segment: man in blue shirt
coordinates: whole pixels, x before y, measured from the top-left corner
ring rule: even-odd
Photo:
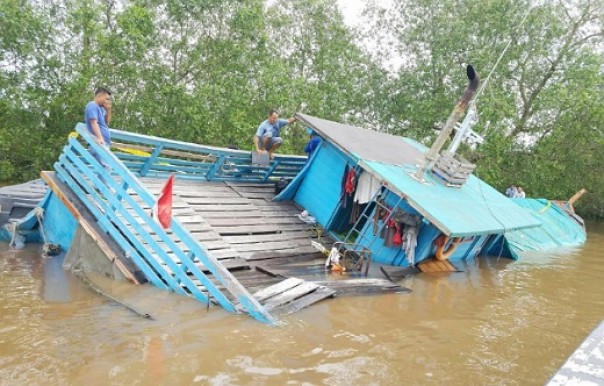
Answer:
[[[111,143],[108,125],[110,122],[112,114],[111,93],[107,88],[100,87],[95,90],[95,99],[87,104],[85,110],[85,121],[88,129],[93,136],[98,144],[104,147],[109,151],[109,147]],[[110,173],[110,168],[97,152],[91,148],[90,151],[91,155]],[[106,182],[100,174],[99,177],[104,184]]]
[[[321,141],[320,137],[316,134],[312,128],[308,127],[306,130],[310,137],[309,140],[304,149],[304,152],[308,155],[309,159],[311,155],[316,148],[320,145]]]
[[[511,198],[515,198],[518,192],[517,188],[516,186],[512,184],[511,186],[506,189],[505,194],[507,197]]]
[[[268,151],[270,159],[274,159],[274,151],[284,142],[280,136],[280,129],[288,124],[295,122],[297,118],[279,119],[279,115],[276,110],[269,110],[268,119],[264,121],[260,124],[254,137],[255,150],[262,155],[266,151]]]

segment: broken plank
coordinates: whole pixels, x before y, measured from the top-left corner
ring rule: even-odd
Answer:
[[[204,197],[188,197],[185,201],[190,205],[196,204],[199,205],[204,205],[220,203],[221,205],[244,204],[248,204],[250,201],[244,198],[229,196],[213,197],[215,196],[208,196]]]
[[[268,299],[262,304],[269,310],[282,306],[311,292],[315,291],[319,286],[315,284],[310,282],[304,282],[284,292],[283,292]]]
[[[261,251],[267,251],[290,250],[293,248],[302,247],[306,247],[310,246],[310,241],[305,239],[292,239],[294,240],[282,241],[277,241],[273,242],[265,241],[257,242],[255,243],[251,242],[244,244],[239,244],[233,247],[238,251],[242,252]]]
[[[250,217],[228,218],[208,218],[207,220],[209,224],[213,227],[243,226],[244,225],[274,225],[272,222],[261,215],[256,216],[258,217]]]
[[[244,205],[222,205],[218,203],[213,204],[204,205],[200,204],[194,204],[190,206],[196,213],[211,212],[220,212],[225,211],[223,212],[236,211],[257,211],[254,205],[250,204]]]
[[[296,278],[289,278],[284,280],[277,284],[271,286],[255,293],[253,295],[257,300],[261,302],[266,300],[281,293],[297,286],[303,283],[304,281],[300,279]]]
[[[265,215],[258,210],[254,211],[236,212],[208,212],[204,213],[203,218],[210,222],[214,218],[236,218],[234,219],[253,217],[265,217]]]
[[[329,278],[332,274],[330,270],[325,267],[324,263],[317,263],[320,261],[313,259],[309,265],[296,266],[288,265],[283,266],[263,265],[257,265],[257,269],[268,273],[275,276],[288,277],[295,277],[307,279],[316,278],[315,282],[321,279]]]
[[[324,299],[335,296],[337,292],[333,289],[321,286],[313,292],[294,301],[279,307],[277,307],[272,310],[274,314],[289,315]]]
[[[344,287],[348,286],[363,287],[385,287],[389,288],[400,287],[399,285],[388,280],[380,278],[369,278],[364,277],[360,278],[340,279],[328,281],[316,281],[317,284],[334,288]]]
[[[238,251],[228,248],[224,249],[220,249],[216,250],[208,251],[208,253],[217,259],[221,260],[224,259],[231,258],[240,257],[240,253]]]
[[[218,263],[228,270],[243,269],[249,269],[249,263],[243,259],[239,258],[235,258],[231,259],[220,260]],[[210,272],[210,269],[201,263],[194,263],[203,272]]]
[[[241,252],[241,256],[249,260],[256,260],[271,259],[289,257],[301,255],[308,255],[315,254],[324,258],[324,255],[318,252],[314,247],[311,246],[307,247],[299,247],[291,249],[276,251],[252,252]]]
[[[241,226],[220,226],[212,227],[221,235],[249,234],[260,233],[277,233],[281,230],[277,226],[273,225],[243,225]]]
[[[240,193],[241,196],[250,199],[259,199],[272,200],[275,196],[274,192],[268,193],[254,193],[247,192],[243,193]]]
[[[343,279],[312,281],[316,283],[336,290],[340,296],[364,295],[390,293],[408,293],[413,292],[409,289],[398,285],[386,279],[366,278],[353,278],[349,279]]]

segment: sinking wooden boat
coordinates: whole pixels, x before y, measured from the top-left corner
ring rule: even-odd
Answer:
[[[0,240],[9,240],[13,246],[19,246],[26,242],[40,242],[38,231],[28,231],[37,225],[37,221],[34,216],[30,216],[29,224],[22,219],[28,216],[33,209],[36,208],[44,197],[48,189],[47,185],[40,179],[36,179],[22,184],[0,187]],[[19,233],[14,231],[15,223],[21,223],[21,228]]]
[[[268,165],[253,164],[250,152],[188,143],[112,129],[112,152],[98,146],[82,123],[75,126],[80,138],[70,137],[52,171],[41,173],[50,190],[34,211],[13,226],[12,232],[37,230],[43,243],[57,245],[65,252],[65,268],[100,272],[138,284],[147,283],[208,304],[216,304],[233,313],[246,313],[263,322],[276,323],[278,315],[291,313],[334,295],[410,291],[389,279],[398,277],[392,267],[419,272],[454,272],[458,261],[483,255],[495,255],[517,258],[522,250],[555,248],[561,245],[557,233],[567,234],[566,245],[582,245],[586,233],[580,222],[561,206],[538,200],[511,200],[472,174],[473,166],[453,155],[429,149],[413,140],[297,113],[297,119],[315,131],[322,141],[310,157],[277,155]],[[166,230],[150,214],[166,181],[171,174],[175,176],[172,198],[173,220]],[[88,151],[93,148],[112,169],[109,174]],[[275,182],[290,182],[276,195]],[[447,124],[461,116],[456,109]]]

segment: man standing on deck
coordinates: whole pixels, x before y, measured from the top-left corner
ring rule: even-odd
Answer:
[[[260,124],[253,139],[256,151],[261,154],[268,150],[269,154],[269,158],[274,159],[274,151],[284,142],[280,136],[280,129],[288,124],[294,123],[297,119],[293,117],[287,119],[279,119],[279,115],[275,109],[269,111],[268,118]]]
[[[85,108],[85,121],[88,129],[95,138],[97,144],[104,147],[109,151],[109,147],[111,143],[108,125],[110,123],[112,112],[111,93],[107,88],[100,87],[95,90],[95,99],[87,104]],[[91,154],[109,173],[110,167],[103,160],[99,154],[94,149],[90,149]],[[102,182],[105,182],[103,177],[98,175]]]

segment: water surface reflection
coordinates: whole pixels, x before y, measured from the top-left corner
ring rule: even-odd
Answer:
[[[583,248],[550,255],[532,254],[517,262],[494,258],[479,258],[460,265],[462,272],[445,275],[418,275],[401,282],[414,293],[328,300],[289,317],[284,327],[268,328],[245,316],[233,316],[217,308],[207,311],[202,304],[147,286],[137,287],[99,277],[90,277],[95,284],[127,303],[153,316],[154,320],[145,319],[100,296],[71,274],[63,272],[57,259],[41,260],[39,246],[30,246],[19,252],[9,251],[6,244],[0,244],[0,384],[85,384],[89,385],[204,384],[327,384],[331,385],[472,384],[540,385],[547,381],[567,357],[604,316],[602,249],[604,245],[604,225],[589,224],[588,245]]]

